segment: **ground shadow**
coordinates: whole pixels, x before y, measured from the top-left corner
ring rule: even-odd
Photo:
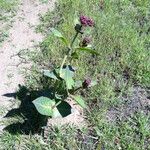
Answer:
[[[34,100],[38,97],[41,96],[52,98],[53,96],[51,90],[53,89],[48,89],[40,91],[36,91],[30,90],[28,89],[24,86],[19,85],[19,89],[18,92],[14,93],[8,93],[3,96],[9,97],[13,97],[16,99],[20,101],[20,106],[9,111],[5,116],[5,118],[10,118],[18,116],[22,118],[23,120],[23,122],[21,122],[13,123],[5,127],[4,129],[12,134],[19,134],[17,133],[24,134],[32,134],[40,132],[42,132],[42,127],[45,126],[46,126],[48,118],[39,114],[35,108],[35,107],[32,102]],[[71,107],[68,103],[64,102],[63,102],[57,106],[57,108],[60,113],[62,117],[66,117],[67,115],[71,114]]]

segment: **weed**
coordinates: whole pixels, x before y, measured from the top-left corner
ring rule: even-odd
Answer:
[[[89,78],[89,77],[98,78],[99,82],[91,91],[86,91],[82,92],[82,95],[88,104],[90,111],[85,112],[88,123],[88,128],[81,130],[73,126],[72,128],[65,126],[60,128],[56,127],[52,127],[49,131],[46,139],[42,138],[41,142],[35,135],[28,136],[20,135],[18,136],[24,149],[84,149],[91,149],[126,150],[141,150],[150,149],[149,144],[150,135],[149,118],[149,106],[144,104],[145,105],[139,104],[139,97],[137,92],[132,100],[131,96],[135,92],[130,90],[138,85],[142,86],[145,88],[150,86],[150,74],[149,51],[150,47],[149,38],[149,12],[150,4],[149,0],[140,1],[138,0],[128,0],[124,1],[116,0],[107,1],[91,0],[85,0],[81,1],[77,0],[70,0],[66,1],[60,0],[59,3],[53,13],[49,12],[45,15],[41,17],[41,24],[37,29],[38,31],[43,32],[47,36],[40,46],[40,50],[30,53],[29,56],[33,63],[31,70],[27,76],[27,84],[29,88],[39,90],[48,88],[51,83],[52,82],[44,77],[39,70],[44,69],[51,70],[60,65],[60,62],[63,58],[65,51],[64,47],[61,42],[56,41],[54,37],[50,35],[50,28],[55,27],[66,37],[70,40],[76,31],[72,30],[76,22],[74,18],[78,17],[84,13],[94,19],[96,23],[94,29],[87,35],[92,37],[92,44],[94,47],[95,51],[99,53],[98,57],[81,54],[78,61],[73,62],[73,66],[80,68],[76,76],[78,79]],[[5,145],[9,142],[12,147],[15,138],[6,140],[4,140],[8,133],[4,133],[1,137],[1,145]],[[116,119],[109,121],[107,118],[107,112],[110,112],[112,117],[114,114]],[[113,111],[118,114],[116,115],[109,109],[114,109],[119,111]],[[141,94],[140,96],[142,100],[146,98]],[[125,113],[128,109],[130,113]]]
[[[57,117],[61,116],[58,108],[64,100],[70,98],[76,101],[81,107],[86,108],[85,102],[84,101],[81,96],[77,95],[78,91],[82,89],[86,89],[93,86],[97,84],[97,82],[90,79],[86,79],[82,82],[83,81],[77,81],[76,83],[74,79],[73,79],[75,71],[75,70],[71,65],[71,63],[79,58],[79,54],[81,54],[81,52],[85,52],[93,54],[94,57],[96,53],[97,55],[98,53],[94,50],[92,50],[89,46],[91,39],[88,37],[84,37],[82,41],[80,41],[76,46],[75,43],[80,33],[83,36],[87,27],[92,27],[94,26],[94,22],[92,19],[82,15],[81,17],[80,15],[80,23],[76,24],[74,28],[76,32],[71,42],[69,42],[67,38],[66,38],[57,30],[53,28],[51,30],[54,35],[59,39],[61,39],[61,40],[65,46],[66,51],[60,67],[56,68],[55,67],[53,71],[45,70],[44,71],[44,75],[54,80],[55,80],[53,90],[51,90],[51,95],[53,95],[51,99],[46,97],[40,97],[33,101],[33,103],[40,114],[48,116]],[[64,107],[63,110],[65,111]]]

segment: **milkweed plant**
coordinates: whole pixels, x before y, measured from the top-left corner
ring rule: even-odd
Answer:
[[[92,49],[90,45],[91,39],[91,37],[86,36],[85,30],[88,30],[88,28],[92,28],[94,27],[94,23],[93,19],[83,15],[81,15],[77,23],[74,28],[76,33],[75,33],[74,37],[70,41],[65,37],[57,30],[53,28],[51,30],[52,34],[62,41],[62,44],[64,44],[66,51],[64,55],[64,60],[63,58],[61,65],[57,68],[52,69],[54,70],[44,70],[43,73],[46,76],[54,80],[54,89],[52,94],[53,98],[46,97],[42,96],[34,100],[33,103],[35,106],[38,112],[42,115],[52,117],[52,118],[61,117],[60,110],[56,108],[64,101],[68,103],[67,100],[69,98],[79,105],[83,108],[87,108],[85,101],[82,96],[77,94],[79,90],[81,90],[89,88],[97,84],[97,81],[93,80],[89,78],[82,81],[75,81],[75,74],[77,70],[76,71],[72,65],[71,65],[74,60],[79,58],[79,53],[84,52],[86,52],[93,55],[99,55],[96,51]],[[76,44],[74,44],[76,40],[80,41],[77,46],[73,46]],[[81,36],[78,35],[83,35]],[[65,112],[65,107],[64,110]]]

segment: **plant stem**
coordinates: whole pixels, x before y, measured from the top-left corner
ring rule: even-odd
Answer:
[[[60,68],[60,74],[64,65],[68,55],[65,55]]]
[[[78,87],[78,88],[74,90],[74,93],[78,92],[81,88],[82,90],[82,87]]]
[[[58,106],[61,102],[60,100],[59,102],[55,104],[52,108],[53,109]]]
[[[71,49],[72,48],[75,41],[79,33],[80,32],[76,32],[76,33],[72,41],[70,47],[71,45]]]
[[[71,43],[70,47],[68,47],[68,50],[66,55],[65,55],[60,68],[60,74],[65,63],[67,58],[70,54],[72,50],[73,46],[74,43],[79,33],[80,32],[76,32],[76,33]]]

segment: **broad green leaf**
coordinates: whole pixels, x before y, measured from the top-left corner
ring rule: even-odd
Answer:
[[[94,50],[93,50],[89,48],[83,47],[79,47],[81,48],[76,48],[77,50],[84,51],[89,53],[98,55],[99,53]]]
[[[57,76],[55,74],[53,70],[52,72],[48,70],[44,70],[44,75],[53,79],[54,79],[58,80]]]
[[[55,105],[55,101],[50,99],[51,98],[44,97],[40,97],[36,99],[33,101],[33,103],[35,106],[37,110],[40,114],[48,116],[52,116],[53,114],[53,109],[55,108],[53,108]]]
[[[53,28],[51,28],[51,32],[57,37],[58,37],[63,41],[66,46],[69,46],[69,43],[67,39],[57,30]]]
[[[84,101],[81,96],[77,95],[78,96],[72,96],[77,103],[83,108],[86,108],[87,107]]]
[[[56,100],[51,100],[50,98],[44,97],[40,97],[38,98],[37,99],[33,101],[33,103],[35,106],[38,112],[42,115],[49,116],[55,118],[62,117],[62,116],[57,108],[57,107],[61,102],[60,100],[57,104],[55,101]]]
[[[62,68],[60,73],[60,77],[65,80],[67,88],[68,89],[72,89],[74,85],[74,79],[73,81],[74,72],[73,68],[71,66],[67,66],[63,68]]]

